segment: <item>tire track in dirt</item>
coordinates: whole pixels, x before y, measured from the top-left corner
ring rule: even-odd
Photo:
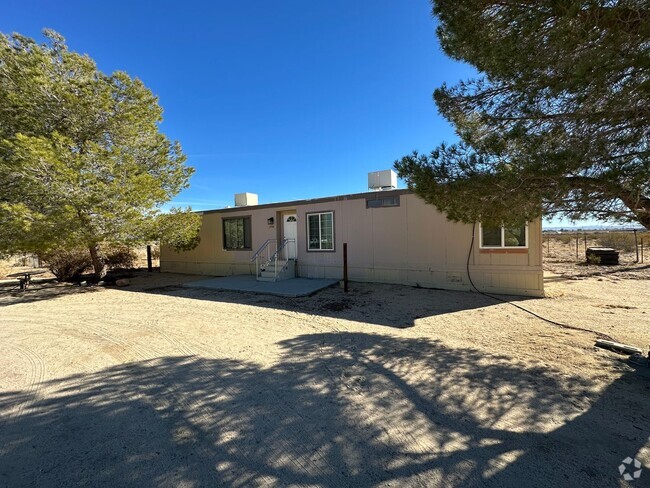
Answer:
[[[144,396],[156,411],[172,410],[167,414],[173,417],[178,416],[196,432],[197,436],[204,438],[199,444],[198,448],[205,460],[213,459],[214,455],[205,444],[209,442],[207,438],[208,427],[215,423],[212,413],[203,406],[198,406],[176,391],[176,386],[165,383],[160,383],[167,386],[166,393],[172,397],[175,405],[170,410],[164,399],[152,394],[146,387],[158,385],[142,385],[137,393]],[[169,356],[169,351],[163,351],[153,346],[144,346],[140,343],[132,341],[111,332],[107,326],[100,326],[94,325],[93,328],[96,335],[102,339],[117,346],[121,349],[122,363],[127,364],[134,361],[142,363],[152,362],[165,356]],[[160,336],[173,346],[191,357],[197,356],[196,352],[159,327],[155,327],[146,321],[138,326]],[[206,376],[205,367],[197,366],[201,375]],[[202,430],[196,423],[201,423],[205,426]],[[127,350],[133,351],[133,356],[128,354]]]
[[[172,346],[173,349],[178,351],[187,356],[198,356],[196,354],[204,351],[200,351],[201,347],[198,347],[199,351],[198,352],[195,344],[195,349],[190,348],[186,342],[180,340],[172,334],[164,330],[164,328],[154,320],[147,320],[142,322],[137,326],[145,329],[152,334],[157,335],[161,337]]]
[[[124,364],[128,364],[134,361],[144,363],[169,354],[153,347],[146,347],[134,341],[130,341],[111,330],[109,321],[106,325],[95,325],[85,327],[85,337],[92,336],[116,347],[110,352],[114,358]],[[30,371],[28,385],[25,391],[26,396],[31,397],[27,401],[21,402],[11,417],[16,419],[23,414],[30,405],[34,403],[36,394],[44,374],[44,366],[40,357],[28,348],[12,345],[12,348],[28,362]],[[172,385],[166,392],[173,397],[175,405],[172,409],[171,415],[178,416],[189,424],[194,424],[198,421],[209,427],[213,422],[213,417],[202,407],[198,407],[173,390],[176,388]],[[171,344],[190,356],[195,356],[195,353],[169,334],[157,328],[153,329],[144,324],[145,328],[158,334]],[[165,408],[164,401],[147,391],[147,386],[153,385],[142,385],[136,394],[144,396],[157,412]],[[61,332],[61,328],[56,326],[43,326],[39,332],[49,335]],[[199,449],[206,460],[213,459],[213,455],[203,443],[199,443]],[[192,425],[193,430],[200,430],[197,425]],[[190,418],[190,413],[194,414],[194,422]],[[201,437],[207,437],[206,433],[202,433]]]
[[[218,463],[212,446],[220,439],[210,435],[210,432],[220,432],[217,412],[206,406],[197,402],[196,393],[178,392],[175,385],[167,385],[166,394],[172,397],[175,405],[169,406],[164,399],[160,399],[144,389],[140,391],[157,411],[162,410],[172,417],[178,417],[185,426],[193,432],[196,438],[197,448],[203,458],[213,464]],[[199,358],[200,352],[205,352],[203,347],[194,345],[194,349],[176,338],[173,333],[169,333],[153,321],[147,320],[137,325],[140,330],[144,329],[163,338],[177,350],[192,358]],[[102,337],[134,350],[140,361],[151,361],[169,355],[169,351],[162,351],[154,346],[144,346],[112,335],[103,327]],[[198,376],[204,380],[213,377],[217,380],[213,371],[202,361],[196,361],[191,365],[196,371]],[[296,414],[301,416],[293,406],[283,400],[277,392],[269,388],[263,388],[274,397],[275,402],[291,410]],[[293,453],[292,444],[293,439],[286,436],[275,441],[284,448],[282,454]],[[275,479],[258,472],[259,478],[266,484],[273,484]],[[232,388],[224,388],[223,393],[235,398],[240,393]],[[305,460],[295,459],[294,462],[299,464]]]
[[[29,368],[26,387],[24,389],[24,395],[26,398],[18,403],[14,410],[13,414],[8,415],[11,418],[16,419],[20,417],[33,406],[36,401],[44,379],[46,371],[45,363],[39,354],[27,347],[16,344],[6,344],[9,350],[12,350],[23,357]]]
[[[236,349],[225,351],[217,346],[220,342],[218,329],[205,329],[208,336],[205,344],[184,341],[183,328],[176,330],[166,321],[146,320],[140,323],[129,323],[125,309],[113,316],[99,318],[90,316],[87,308],[71,303],[55,325],[43,327],[44,314],[32,314],[28,317],[22,317],[20,328],[27,328],[39,322],[38,334],[75,336],[81,347],[85,343],[101,348],[102,343],[109,345],[108,353],[119,365],[140,362],[145,369],[152,367],[151,376],[145,374],[143,378],[132,377],[126,372],[125,394],[139,396],[159,413],[161,420],[170,426],[172,435],[188,433],[194,438],[193,447],[209,467],[206,471],[217,483],[215,467],[222,462],[227,463],[255,446],[240,446],[232,452],[215,451],[215,446],[224,442],[228,445],[226,426],[222,425],[220,413],[225,406],[221,401],[214,403],[208,397],[211,383],[227,398],[236,398],[242,394],[237,385],[222,381],[212,362],[191,359],[217,355],[236,362],[241,351]],[[155,370],[156,359],[171,356],[188,356],[190,372],[207,391],[195,390],[174,379],[173,371]],[[237,314],[229,313],[219,321],[239,323],[237,330],[231,333],[241,337],[240,343],[253,343],[260,327],[281,338],[287,329],[267,320],[242,324]],[[315,464],[295,452],[295,435],[284,434],[278,438],[273,457],[289,457],[291,463],[304,469],[320,471],[320,459]],[[266,401],[277,412],[289,410],[294,415],[305,418],[292,404],[283,399],[281,393],[268,385],[264,385]],[[297,313],[294,317],[294,328],[303,325],[323,333],[330,329],[329,323],[325,330],[311,322],[312,317]],[[276,480],[271,473],[245,471],[264,484],[274,484]],[[205,313],[205,320],[213,320],[214,315]],[[274,418],[268,418],[268,423],[273,423]],[[81,382],[77,388],[86,388]],[[267,414],[261,414],[266,420]],[[138,332],[146,334],[138,336]]]

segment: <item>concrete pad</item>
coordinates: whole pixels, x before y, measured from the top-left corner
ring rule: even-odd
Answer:
[[[257,281],[253,275],[239,275],[235,276],[213,278],[185,283],[183,286],[187,288],[239,291],[258,293],[287,297],[298,297],[309,296],[323,289],[337,284],[340,280],[326,279],[318,279],[296,278],[274,282],[267,282]]]

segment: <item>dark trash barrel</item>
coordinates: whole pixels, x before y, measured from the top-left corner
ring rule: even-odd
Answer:
[[[587,262],[591,264],[610,265],[619,265],[619,252],[613,248],[595,247],[591,247],[586,249],[586,254]]]

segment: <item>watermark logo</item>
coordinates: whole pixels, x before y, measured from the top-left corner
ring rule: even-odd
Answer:
[[[630,457],[626,457],[621,463],[618,468],[620,474],[624,480],[628,481],[632,481],[640,478],[642,471],[642,464],[638,459],[634,459]]]

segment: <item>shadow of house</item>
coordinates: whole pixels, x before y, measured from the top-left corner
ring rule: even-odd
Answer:
[[[279,343],[283,353],[281,362],[267,367],[244,361],[190,357],[168,357],[116,366],[99,372],[55,380],[46,385],[52,392],[46,399],[21,391],[4,393],[0,398],[0,439],[0,483],[7,486],[253,486],[257,485],[374,486],[390,483],[413,486],[603,486],[615,484],[619,478],[617,468],[623,458],[635,455],[650,436],[650,419],[644,414],[649,384],[627,372],[603,391],[578,376],[564,376],[552,369],[519,365],[506,356],[486,355],[473,349],[451,348],[437,341],[398,338],[359,333],[327,333],[305,335]]]

